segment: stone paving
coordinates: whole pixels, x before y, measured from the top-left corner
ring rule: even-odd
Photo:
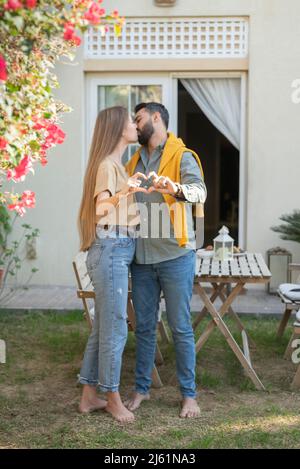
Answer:
[[[13,297],[0,301],[0,309],[19,310],[49,310],[68,311],[76,309],[83,309],[82,301],[77,298],[76,292],[76,288],[72,286],[31,286],[25,290],[20,288],[14,293]],[[264,290],[250,288],[243,290],[241,295],[237,297],[233,304],[234,310],[238,313],[244,314],[269,315],[279,315],[283,313],[284,308],[277,295],[270,295]],[[200,311],[203,305],[199,297],[194,294],[192,299],[191,308],[192,311]],[[165,309],[164,304],[162,304],[162,309]]]

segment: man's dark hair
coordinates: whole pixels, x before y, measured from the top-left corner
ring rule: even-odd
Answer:
[[[142,103],[138,104],[135,108],[135,113],[136,113],[142,109],[146,109],[150,114],[151,115],[156,112],[159,112],[161,116],[163,122],[166,128],[167,129],[168,129],[169,121],[169,113],[168,111],[163,104],[154,102],[151,102],[147,103]]]

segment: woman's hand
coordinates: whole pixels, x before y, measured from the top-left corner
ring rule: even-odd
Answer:
[[[178,187],[177,183],[173,182],[169,177],[159,176],[153,171],[149,173],[148,178],[152,177],[153,185],[149,188],[148,192],[152,192],[155,191],[166,194],[171,194],[169,195],[175,196],[178,191]]]
[[[132,193],[138,192],[142,192],[147,193],[148,191],[147,189],[140,187],[139,187],[143,179],[147,180],[147,177],[142,173],[138,172],[129,178],[126,184],[121,190],[118,194],[124,195],[128,195]]]

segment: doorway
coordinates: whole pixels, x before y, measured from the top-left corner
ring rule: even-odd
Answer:
[[[230,231],[230,235],[235,239],[235,245],[239,245],[239,209],[240,153],[214,125],[210,121],[201,110],[178,79],[178,134],[184,141],[187,147],[193,149],[200,157],[203,168],[208,195],[205,205],[205,221],[204,246],[212,245],[213,241],[222,225],[226,225]]]

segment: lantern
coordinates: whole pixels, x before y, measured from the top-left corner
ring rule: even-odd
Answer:
[[[269,269],[272,273],[272,277],[270,281],[267,286],[267,289],[270,294],[276,294],[279,285],[285,283],[291,283],[291,272],[289,269],[289,265],[292,261],[292,254],[285,249],[278,247],[269,249],[267,252],[268,264]]]
[[[229,235],[229,229],[225,226],[223,226],[219,232],[219,234],[214,240],[214,259],[222,261],[227,260],[232,260],[233,258],[233,250],[234,240]]]

